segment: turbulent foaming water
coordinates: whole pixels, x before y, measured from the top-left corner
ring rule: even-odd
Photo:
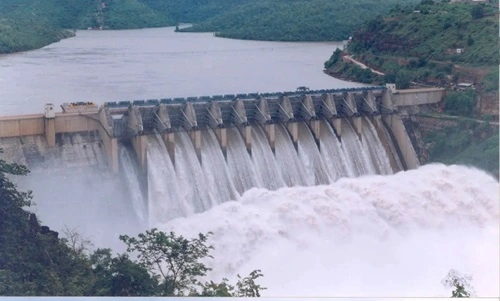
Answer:
[[[43,224],[49,226],[63,237],[66,229],[77,231],[83,237],[90,240],[96,247],[116,247],[117,252],[121,250],[122,245],[119,241],[118,236],[124,233],[135,233],[143,228],[135,213],[137,208],[133,206],[123,182],[117,177],[109,173],[102,146],[95,136],[90,134],[66,134],[58,136],[58,147],[49,147],[41,136],[31,136],[2,140],[0,144],[7,151],[0,156],[7,161],[12,161],[27,165],[31,172],[25,177],[15,178],[19,183],[21,191],[29,189],[33,191],[35,206],[27,209],[35,213]]]
[[[480,170],[459,166],[427,165],[418,169],[387,176],[367,176],[359,178],[344,178],[330,185],[307,187],[282,188],[276,191],[253,189],[244,194],[238,202],[226,202],[206,212],[159,225],[161,229],[192,236],[200,232],[213,232],[214,259],[207,262],[215,269],[208,277],[219,281],[223,277],[249,273],[252,269],[262,269],[265,276],[260,283],[269,288],[262,294],[270,296],[448,296],[450,292],[440,284],[451,268],[473,275],[473,283],[479,296],[498,296],[499,290],[498,234],[499,210],[499,182]]]

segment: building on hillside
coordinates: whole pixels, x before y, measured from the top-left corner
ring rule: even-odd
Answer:
[[[459,90],[474,89],[474,84],[472,83],[458,83],[456,86],[457,89]]]

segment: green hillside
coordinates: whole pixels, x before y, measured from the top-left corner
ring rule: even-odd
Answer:
[[[382,2],[374,0],[258,0],[122,0],[0,0],[0,53],[5,53],[33,49],[55,42],[66,36],[61,30],[66,29],[85,29],[90,28],[117,29],[131,29],[170,26],[180,23],[195,23],[196,25],[182,31],[213,31],[222,37],[261,40],[294,41],[312,41],[343,40],[350,36],[356,28],[365,20],[385,12],[398,3],[414,3],[419,0],[387,0]]]
[[[495,72],[498,72],[499,54],[498,50],[499,40],[498,35],[499,25],[498,4],[488,3],[477,4],[469,3],[453,3],[446,1],[425,0],[411,9],[394,8],[388,15],[371,20],[353,34],[353,39],[348,48],[348,53],[369,66],[386,74],[385,77],[372,76],[366,78],[366,82],[399,82],[402,88],[407,87],[411,81],[441,85],[447,85],[458,81],[481,82],[491,90],[498,90],[498,81],[495,85]],[[331,61],[325,65],[331,73],[341,73],[356,80],[356,72],[344,65],[343,60]]]
[[[291,0],[287,1],[267,0],[256,0],[233,8],[191,27],[180,30],[187,32],[216,32],[217,36],[230,38],[260,40],[287,41],[337,41],[347,39],[353,32],[357,26],[361,25],[363,21],[387,12],[398,3],[416,3],[416,0],[408,0],[404,1],[396,0],[377,1],[371,0],[359,0],[355,1],[345,0]]]

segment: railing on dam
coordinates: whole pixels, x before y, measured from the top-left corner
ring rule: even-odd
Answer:
[[[371,86],[369,87],[341,88],[335,89],[309,90],[305,92],[289,91],[282,92],[262,93],[231,94],[207,96],[191,97],[168,98],[160,99],[139,100],[110,102],[105,102],[103,106],[112,108],[127,107],[131,105],[146,106],[165,104],[184,104],[188,102],[202,102],[200,103],[215,101],[229,101],[239,99],[243,100],[247,99],[270,98],[278,98],[284,96],[297,96],[306,94],[313,95],[318,95],[328,93],[345,93],[352,92],[375,91],[383,91],[387,88],[384,86]]]

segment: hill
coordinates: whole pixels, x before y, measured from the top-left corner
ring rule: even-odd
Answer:
[[[312,41],[341,40],[347,39],[362,21],[386,12],[397,3],[414,3],[418,0],[389,0],[381,2],[376,0],[359,0],[354,2],[347,0],[222,0],[96,0],[1,0],[0,5],[0,53],[14,52],[38,48],[70,36],[64,29],[133,29],[155,27],[173,26],[179,23],[195,23],[196,25],[181,31],[215,31],[218,36],[242,39],[286,41]]]
[[[343,59],[335,59],[334,55],[325,65],[330,73],[337,74],[356,80],[363,74],[362,82],[395,82],[402,88],[408,87],[412,82],[444,86],[464,82],[478,83],[483,91],[498,91],[498,47],[499,43],[498,30],[499,19],[498,4],[486,3],[480,4],[425,0],[412,8],[404,9],[400,7],[393,9],[386,16],[373,19],[355,32],[346,53],[337,54],[337,58],[348,54],[372,68],[381,71],[386,76],[378,76],[354,70],[346,66]]]
[[[286,41],[337,41],[344,40],[351,36],[357,26],[361,25],[363,21],[387,12],[398,3],[416,3],[416,0],[407,0],[403,1],[393,0],[380,1],[368,0],[351,1],[347,0],[291,0],[287,1],[265,0],[257,0],[246,3],[212,16],[205,21],[188,28],[179,30],[185,32],[216,32],[216,36],[229,38],[259,40]]]

